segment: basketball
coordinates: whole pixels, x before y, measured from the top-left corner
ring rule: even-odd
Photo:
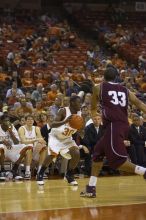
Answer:
[[[71,127],[75,129],[79,130],[83,127],[84,121],[82,117],[76,114],[73,114],[70,120],[69,121],[70,128]]]

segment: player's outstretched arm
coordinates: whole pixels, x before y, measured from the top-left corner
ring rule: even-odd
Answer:
[[[146,104],[145,104],[135,96],[135,94],[130,91],[129,92],[129,101],[133,104],[139,109],[145,113],[146,113]]]
[[[91,115],[93,116],[97,114],[97,104],[99,99],[99,95],[100,85],[97,85],[93,87],[93,90],[91,102]]]
[[[68,122],[70,117],[72,116],[69,116],[66,120],[65,118],[66,114],[66,110],[63,108],[61,108],[58,112],[54,120],[51,125],[51,128],[56,128]]]

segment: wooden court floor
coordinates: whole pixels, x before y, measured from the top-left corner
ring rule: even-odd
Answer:
[[[70,220],[90,220],[94,219],[99,220],[146,220],[146,181],[142,177],[138,176],[120,176],[116,177],[103,177],[98,179],[97,190],[98,193],[97,198],[92,199],[86,198],[81,198],[79,195],[80,192],[88,182],[88,179],[78,179],[79,187],[71,187],[65,182],[61,179],[53,180],[45,180],[45,187],[39,187],[35,181],[27,181],[19,183],[13,182],[0,183],[0,220]]]

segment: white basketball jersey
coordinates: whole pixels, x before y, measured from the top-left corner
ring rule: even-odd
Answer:
[[[31,131],[26,129],[26,127],[24,126],[22,126],[25,131],[25,138],[28,140],[32,140],[36,139],[36,131],[35,126],[32,126],[32,130]]]
[[[9,132],[6,131],[6,132],[1,128],[1,124],[0,127],[0,141],[7,140],[5,141],[9,141],[9,142],[12,146],[14,144],[12,139],[9,133]],[[12,131],[17,139],[19,140],[19,136],[17,131],[13,125],[12,130]]]
[[[50,135],[54,135],[56,137],[61,140],[68,139],[66,138],[72,137],[72,135],[78,130],[76,129],[75,129],[69,126],[69,123],[67,123],[65,124],[60,126],[56,128],[52,128],[50,134]],[[65,107],[66,112],[66,116],[64,120],[68,118],[71,114],[71,112],[69,108],[70,107]],[[77,115],[80,115],[81,117],[81,111],[79,111],[78,110]]]

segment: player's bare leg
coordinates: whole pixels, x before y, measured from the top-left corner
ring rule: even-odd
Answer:
[[[38,172],[39,172],[46,158],[47,154],[47,149],[42,149],[40,153],[39,161],[38,168]]]
[[[102,163],[93,162],[92,165],[92,171],[91,176],[89,181],[89,185],[86,186],[86,190],[83,192],[81,192],[80,196],[85,197],[93,198],[96,197],[96,189],[97,177],[102,166]],[[145,180],[146,178],[146,168],[136,165],[127,160],[117,169],[131,173],[133,173],[144,176]]]
[[[27,180],[30,180],[31,178],[31,173],[30,168],[32,161],[32,149],[30,149],[26,151],[25,160],[26,167],[25,176],[24,178]]]
[[[77,166],[79,162],[80,158],[80,153],[78,148],[77,147],[73,147],[69,149],[70,155],[71,155],[71,159],[69,161],[67,171],[65,175],[65,178],[69,184],[74,186],[79,184],[77,182],[74,178],[73,171]]]
[[[18,175],[17,171],[18,173],[18,168],[23,159],[27,157],[25,156],[29,154],[28,152],[31,150],[27,148],[25,149],[24,149],[21,151],[19,159],[15,162],[13,168],[12,167],[13,179],[16,180],[22,180],[23,178],[19,175]]]
[[[144,176],[145,180],[146,178],[146,168],[136,165],[127,160],[125,160],[127,161],[123,163],[119,168],[119,170],[126,171],[126,172],[133,173]]]
[[[4,154],[4,150],[2,147],[0,150],[0,181],[5,181],[5,176],[4,163],[5,155]]]
[[[56,157],[56,155],[47,155],[40,170],[37,175],[37,181],[38,185],[44,185],[43,177],[45,172],[45,171],[50,164],[52,163],[53,159],[57,158]]]
[[[87,187],[86,188],[85,191],[81,192],[80,195],[81,197],[85,197],[94,198],[96,197],[96,188],[97,178],[103,165],[103,162],[99,161],[101,162],[94,162],[93,160],[92,165],[91,176],[89,180],[89,184],[85,186]]]

